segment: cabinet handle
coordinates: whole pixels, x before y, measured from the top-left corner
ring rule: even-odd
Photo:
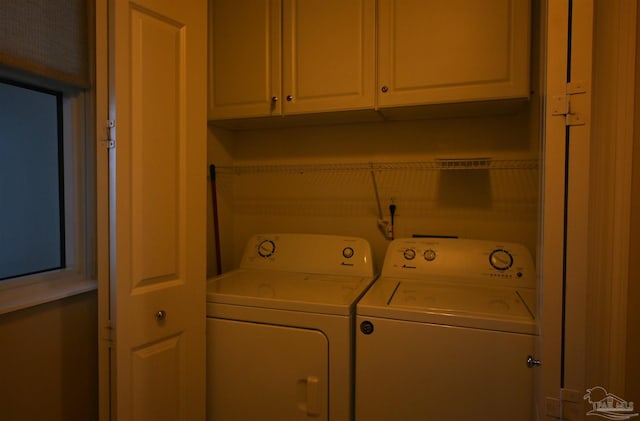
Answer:
[[[156,312],[155,317],[158,322],[164,321],[166,317],[166,313],[164,310],[160,310]]]
[[[381,89],[382,92],[384,93],[388,92],[388,87],[386,86],[382,86]]]
[[[286,99],[288,100],[286,101],[291,101],[293,100],[293,96],[291,95],[287,95]]]
[[[271,98],[272,102],[277,102],[279,98],[276,96],[274,96]]]

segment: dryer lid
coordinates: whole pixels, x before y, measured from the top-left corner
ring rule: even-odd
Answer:
[[[251,306],[267,308],[320,312],[331,314],[350,314],[352,307],[373,280],[371,277],[289,272],[283,271],[269,271],[245,269],[237,269],[209,280],[207,298],[209,302]]]

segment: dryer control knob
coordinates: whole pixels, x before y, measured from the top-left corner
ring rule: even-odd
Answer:
[[[360,325],[360,329],[362,333],[366,335],[370,335],[374,330],[374,326],[372,322],[368,321],[363,321]]]
[[[496,249],[490,253],[489,260],[492,267],[498,270],[504,271],[508,269],[512,266],[514,261],[513,257],[509,251],[502,249]]]
[[[264,258],[267,258],[272,256],[275,252],[276,247],[274,242],[271,240],[262,240],[258,245],[257,249],[258,255]]]

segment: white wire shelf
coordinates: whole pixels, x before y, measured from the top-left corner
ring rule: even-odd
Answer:
[[[407,161],[383,162],[337,163],[295,164],[251,165],[216,166],[217,170],[222,173],[242,174],[259,173],[296,173],[321,172],[381,171],[408,170],[502,170],[507,169],[530,170],[537,169],[539,165],[539,159],[515,159],[509,160],[485,158],[471,158],[467,159],[436,159],[429,161]]]

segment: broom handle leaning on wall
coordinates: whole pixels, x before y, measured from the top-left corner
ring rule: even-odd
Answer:
[[[214,237],[216,257],[216,275],[222,274],[221,265],[220,236],[219,231],[218,210],[217,203],[216,175],[215,165],[211,164],[210,167],[210,175],[212,198],[212,205],[214,229]]]

